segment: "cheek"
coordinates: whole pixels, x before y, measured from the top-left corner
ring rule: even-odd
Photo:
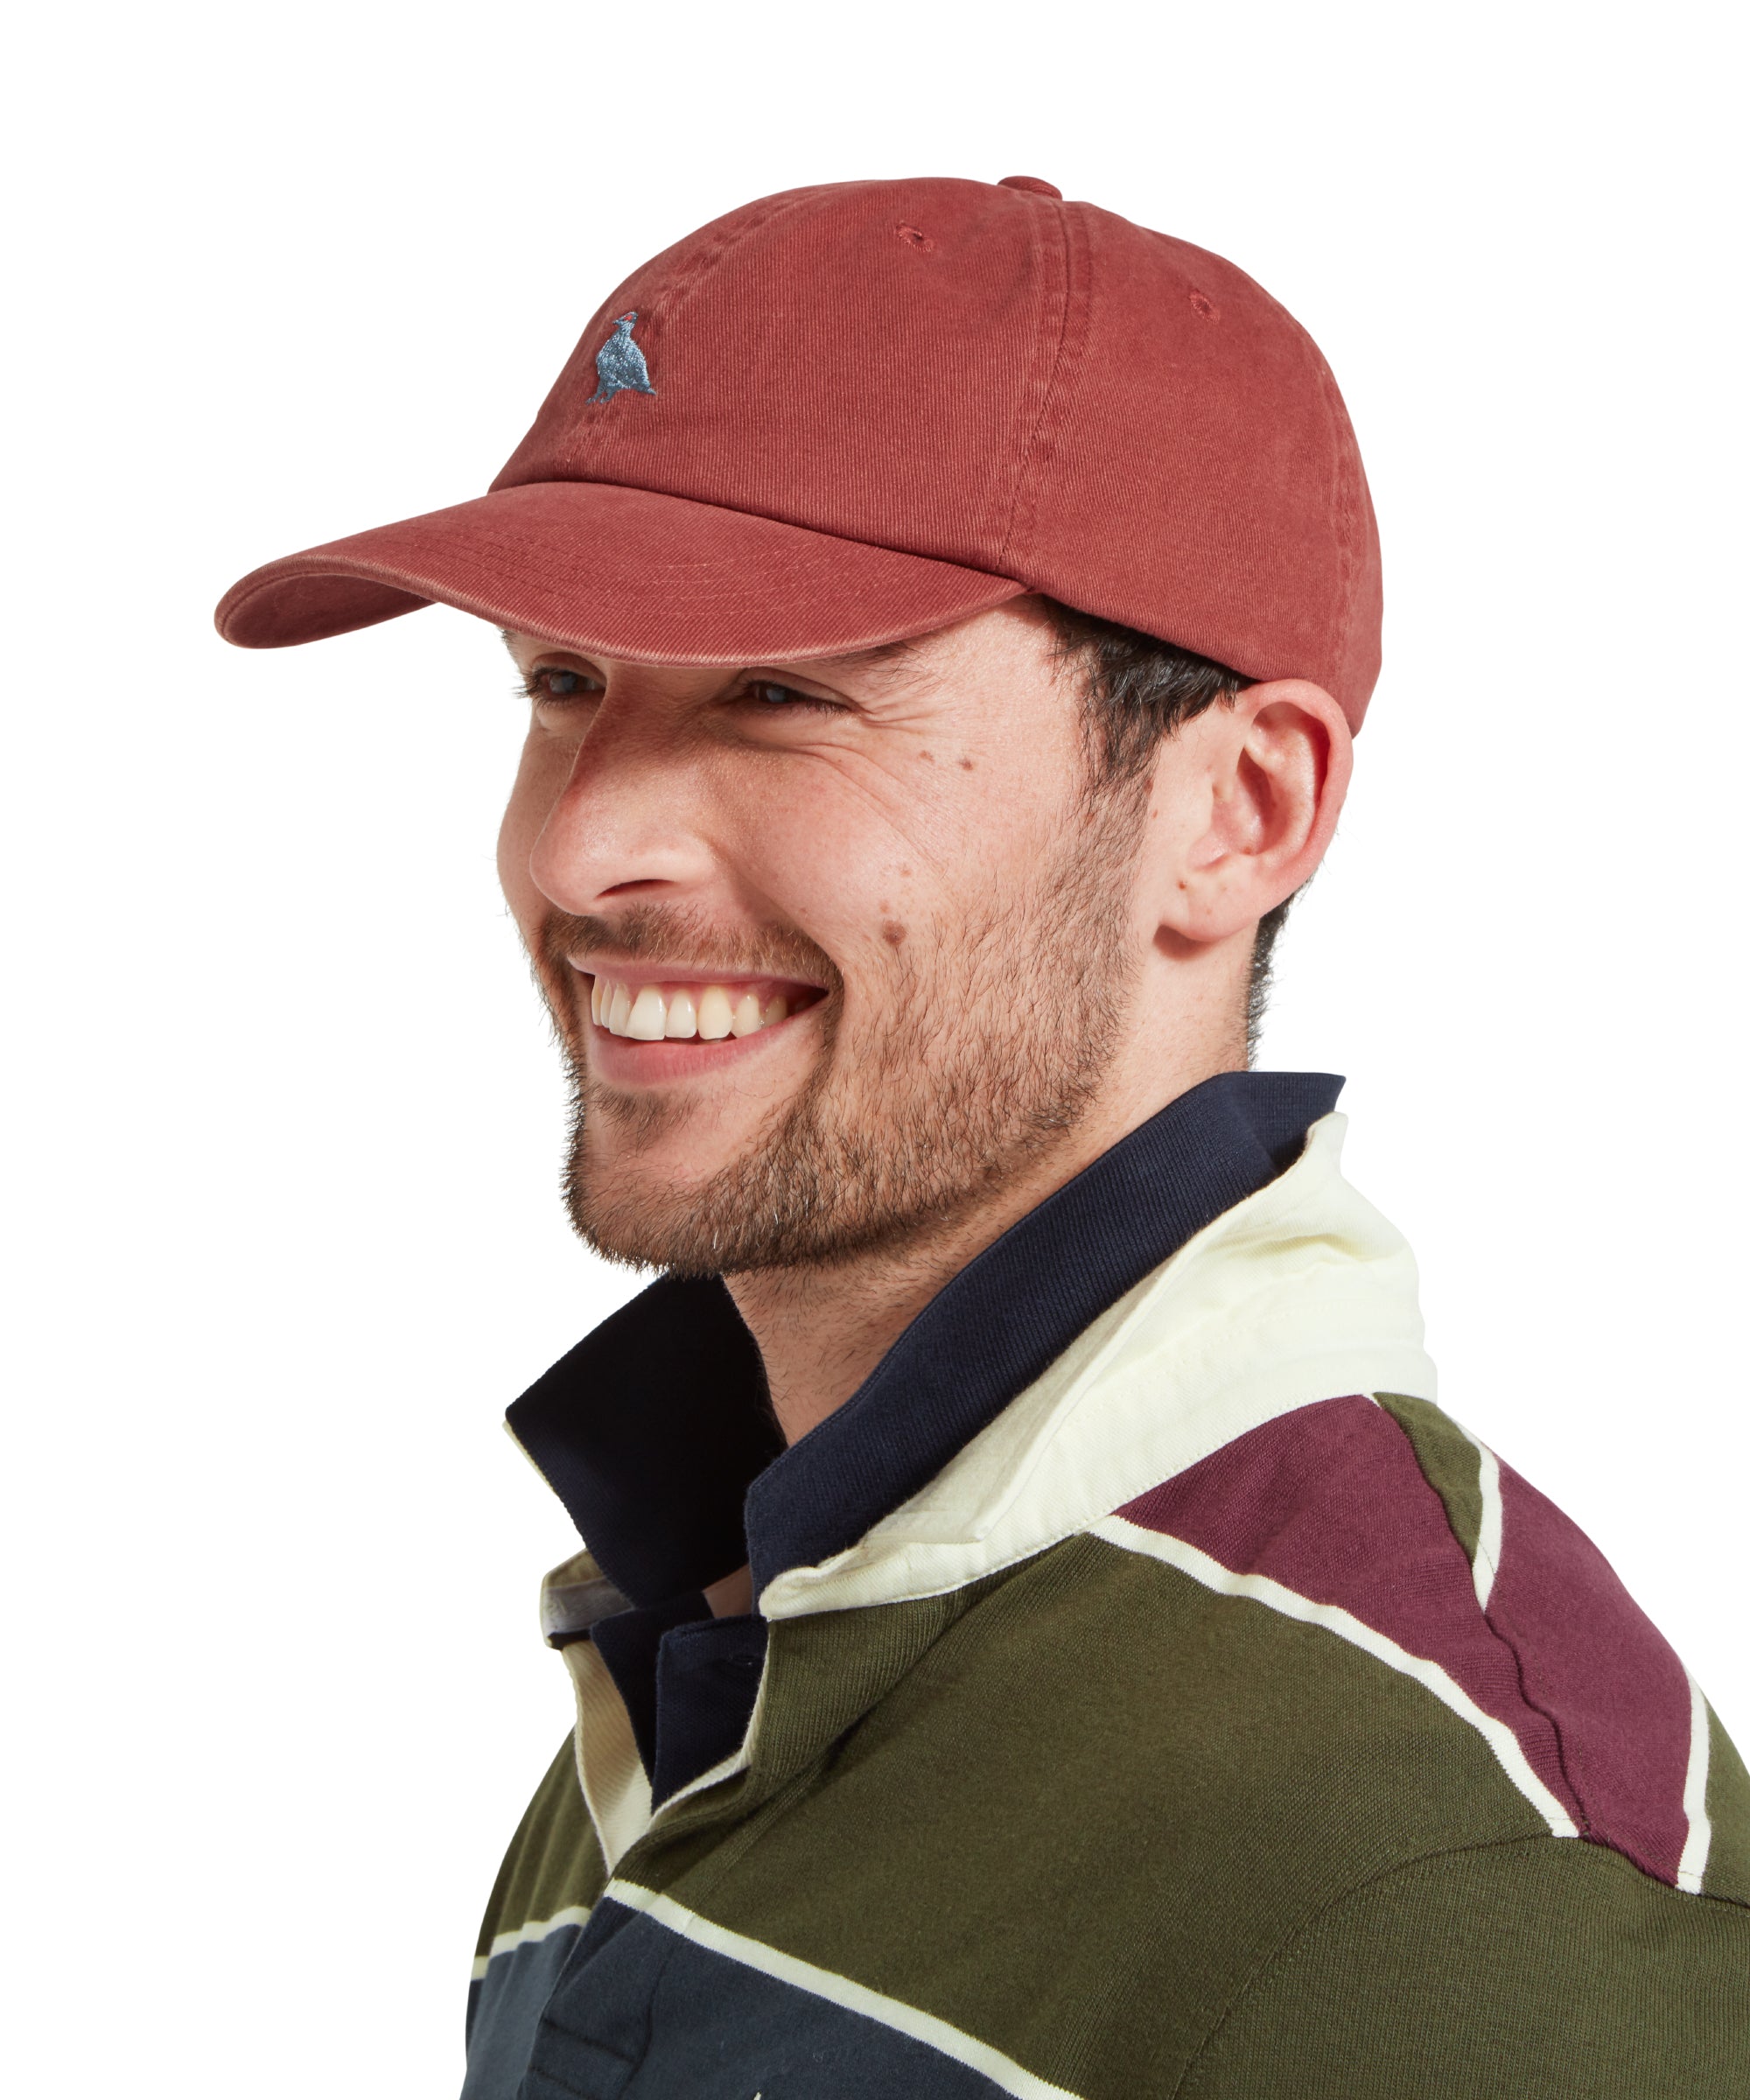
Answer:
[[[751,883],[775,913],[822,948],[844,973],[850,1004],[859,1005],[859,990],[884,1001],[900,981],[932,970],[972,927],[1001,917],[1052,847],[1037,802],[1014,792],[1012,783],[932,765],[920,766],[914,792],[888,777],[867,785],[835,778],[742,810],[733,856]]]
[[[524,750],[500,827],[496,855],[499,879],[508,905],[525,934],[542,908],[542,900],[530,872],[531,856],[556,791],[543,777],[550,768],[541,764],[542,754],[530,743]]]
[[[894,808],[886,795],[868,793],[833,778],[767,799],[740,813],[733,856],[741,872],[777,914],[822,947],[852,982],[872,967],[892,966],[897,928],[916,924],[941,909],[939,882],[924,843],[915,834],[907,810]]]

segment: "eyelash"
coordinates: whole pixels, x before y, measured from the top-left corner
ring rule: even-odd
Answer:
[[[847,711],[843,704],[810,694],[773,679],[757,679],[749,682],[738,696],[753,702],[760,711],[770,713],[790,712],[816,712],[837,714]],[[758,697],[765,690],[789,695],[784,702],[766,701]]]
[[[561,666],[537,666],[528,674],[523,682],[522,693],[535,704],[564,704],[575,700],[597,696],[601,690],[597,682],[592,691],[584,690],[588,675]],[[547,689],[544,681],[564,677],[574,681],[574,690],[567,693],[556,693]]]
[[[530,670],[522,684],[524,696],[535,704],[563,705],[574,701],[600,696],[601,686],[584,673],[560,666],[538,666]],[[763,713],[801,712],[842,713],[847,711],[843,704],[816,696],[773,679],[755,679],[743,687],[732,697],[752,703]],[[574,682],[574,690],[562,694],[549,690],[545,681],[564,677]],[[765,700],[760,696],[769,691],[790,696],[783,701]]]

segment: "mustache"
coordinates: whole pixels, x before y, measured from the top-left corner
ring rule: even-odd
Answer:
[[[572,954],[590,951],[617,962],[682,958],[703,972],[781,977],[817,984],[830,994],[842,989],[842,975],[822,948],[793,928],[776,926],[728,928],[697,909],[668,905],[634,904],[612,917],[552,912],[542,920],[536,935],[537,959],[550,982],[559,982]]]

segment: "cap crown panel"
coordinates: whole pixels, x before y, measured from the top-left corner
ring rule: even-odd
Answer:
[[[496,487],[548,479],[606,480],[753,513],[806,528],[985,569],[995,562],[1006,526],[1018,454],[1038,408],[1040,367],[1053,340],[1062,272],[1056,205],[1035,196],[971,182],[921,179],[912,186],[854,184],[796,193],[716,222],[634,274],[600,310]],[[634,310],[654,393],[594,403],[596,355],[620,313]]]

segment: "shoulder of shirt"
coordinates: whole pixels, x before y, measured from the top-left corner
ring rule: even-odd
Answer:
[[[1214,1222],[1116,1303],[932,1482],[844,1554],[781,1575],[760,1600],[773,1623],[953,1597],[1071,1549],[1091,1578],[1106,1559],[1149,1571],[1150,1619],[1096,1601],[1078,1637],[1091,1683],[1142,1682],[1172,1656],[1173,1697],[1135,1720],[1148,1738],[1185,1715],[1244,1712],[1250,1741],[1305,1761],[1316,1741],[1333,1757],[1365,1719],[1352,1753],[1365,1763],[1391,1740],[1411,1764],[1433,1755],[1481,1820],[1427,1832],[1434,1847],[1528,1831],[1602,1844],[1684,1892],[1750,1897],[1743,1768],[1699,1692],[1590,1541],[1543,1496],[1435,1407],[1409,1247],[1340,1174],[1343,1116],[1316,1123],[1295,1166]],[[1004,1616],[994,1598],[972,1615],[987,1628]]]

